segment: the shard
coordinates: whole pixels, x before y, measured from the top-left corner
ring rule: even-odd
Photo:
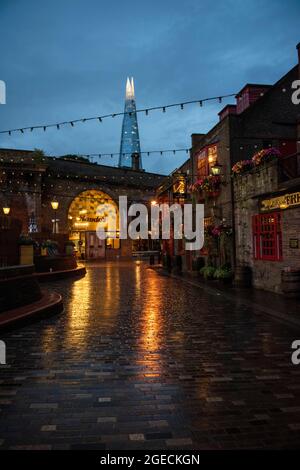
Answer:
[[[139,135],[138,124],[137,119],[134,86],[133,78],[127,78],[126,87],[126,93],[124,115],[123,119],[121,139],[119,161],[119,167],[130,167],[141,170],[142,169],[142,165]]]

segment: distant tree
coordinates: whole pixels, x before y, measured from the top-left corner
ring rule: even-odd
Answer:
[[[44,161],[44,160],[46,156],[44,151],[40,149],[35,148],[33,151],[32,156],[36,162],[40,162]]]

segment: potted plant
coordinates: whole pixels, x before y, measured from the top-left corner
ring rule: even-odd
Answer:
[[[30,237],[28,235],[22,234],[19,238],[18,242],[20,249],[20,264],[23,265],[32,265],[33,263],[34,251],[34,247],[37,243]]]
[[[44,241],[41,246],[42,248],[42,249],[46,250],[46,254],[49,256],[54,256],[58,254],[58,244],[56,241],[48,239],[49,240]]]
[[[228,267],[224,266],[225,267],[220,267],[215,270],[214,275],[214,279],[215,279],[222,282],[224,284],[231,284],[233,279],[233,274],[232,270]]]
[[[200,273],[204,278],[206,280],[210,280],[214,279],[215,268],[212,266],[204,266],[204,267],[200,269]]]

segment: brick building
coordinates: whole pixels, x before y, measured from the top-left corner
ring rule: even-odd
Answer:
[[[225,106],[219,114],[219,121],[207,134],[192,134],[191,161],[192,165],[193,191],[199,201],[204,201],[205,207],[206,243],[204,249],[192,256],[204,256],[207,264],[218,266],[228,262],[235,267],[241,260],[239,248],[235,248],[236,238],[240,239],[240,221],[235,221],[236,204],[243,197],[244,201],[253,196],[257,188],[258,195],[268,191],[281,191],[281,187],[273,180],[273,187],[268,186],[264,189],[253,178],[251,191],[243,188],[246,178],[233,183],[231,168],[237,161],[251,159],[256,152],[262,149],[274,148],[278,149],[285,160],[284,169],[287,179],[293,179],[298,176],[297,157],[297,125],[299,113],[299,107],[292,103],[292,83],[300,77],[299,71],[300,55],[299,63],[294,67],[276,83],[272,86],[261,84],[246,84],[236,96],[236,104]],[[212,173],[217,169],[220,174],[219,178],[214,178]],[[237,189],[237,197],[235,202],[233,189]],[[240,209],[237,209],[237,218],[241,216]]]
[[[173,204],[179,204],[183,207],[183,204],[191,202],[189,193],[188,192],[188,186],[191,179],[191,162],[189,158],[187,161],[183,163],[180,167],[175,169],[172,173],[163,179],[156,191],[156,201],[160,204],[167,204],[170,206]],[[185,251],[185,243],[183,239],[174,239],[173,234],[174,229],[173,224],[173,220],[171,217],[171,222],[170,239],[161,241],[161,249],[162,255],[169,257],[171,265],[176,268],[176,258],[180,257],[183,269],[191,269],[191,259],[190,252]]]
[[[77,250],[87,258],[94,258],[124,256],[131,255],[132,250],[147,248],[147,246],[136,246],[137,242],[129,240],[119,240],[117,220],[116,239],[112,237],[101,243],[96,237],[96,230],[97,224],[102,223],[105,231],[110,217],[109,210],[104,209],[111,204],[115,206],[118,218],[118,197],[127,195],[129,205],[134,202],[143,202],[147,204],[155,196],[155,189],[163,179],[162,175],[146,172],[138,169],[126,168],[119,168],[91,163],[86,159],[81,157],[67,156],[58,158],[46,157],[40,152],[9,149],[0,149],[0,201],[1,207],[10,207],[9,217],[20,220],[22,224],[22,231],[26,233],[31,232],[31,236],[39,240],[54,238],[61,240],[73,240]],[[56,211],[52,207],[51,202],[56,202],[58,206]],[[96,212],[100,205],[103,209],[103,215]]]

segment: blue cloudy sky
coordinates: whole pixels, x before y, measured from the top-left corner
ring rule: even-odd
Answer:
[[[0,0],[0,79],[5,80],[7,87],[7,105],[0,105],[0,130],[67,120],[119,111],[123,110],[126,75],[135,76],[137,107],[141,108],[236,92],[247,82],[273,83],[297,63],[296,45],[299,41],[300,2],[296,0],[222,0],[212,2],[207,0],[43,0]],[[0,148],[43,148],[48,155],[104,153],[119,152],[121,118],[113,118],[100,124],[96,122],[80,124],[58,130],[38,131],[10,136],[0,135]],[[183,110],[173,109],[164,113],[154,112],[147,116],[138,115],[142,150],[189,147],[191,133],[207,131],[217,121],[217,113],[224,104],[215,103],[203,106],[191,105]],[[168,173],[183,162],[187,156],[182,154],[177,156],[144,156],[144,166],[147,170]],[[105,158],[102,163],[115,164],[118,159]]]

